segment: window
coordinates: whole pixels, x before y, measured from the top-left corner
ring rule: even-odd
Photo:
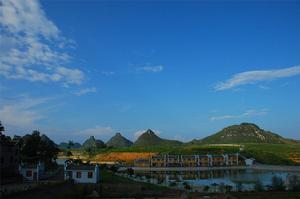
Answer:
[[[88,178],[93,178],[93,172],[88,172]]]
[[[26,176],[29,177],[33,176],[32,175],[32,171],[31,170],[27,170],[26,172]]]
[[[76,172],[76,178],[81,178],[81,172]]]

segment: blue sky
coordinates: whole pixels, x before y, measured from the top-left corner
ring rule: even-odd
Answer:
[[[258,124],[261,128],[275,132],[289,138],[300,139],[300,91],[300,2],[295,1],[285,2],[181,2],[125,2],[87,1],[9,1],[2,1],[0,16],[0,119],[6,128],[6,134],[10,135],[30,133],[34,129],[38,129],[57,142],[71,140],[81,142],[91,135],[105,141],[116,132],[120,132],[131,140],[135,140],[140,133],[149,128],[155,130],[161,137],[186,141],[196,138],[202,138],[216,132],[229,125],[250,122]]]

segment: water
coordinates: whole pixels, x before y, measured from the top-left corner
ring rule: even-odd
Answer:
[[[224,170],[197,171],[135,171],[133,177],[135,180],[142,181],[169,186],[173,186],[179,188],[183,188],[186,183],[190,185],[194,190],[201,190],[204,186],[208,186],[212,188],[216,187],[221,184],[232,186],[232,190],[242,189],[243,190],[253,190],[255,185],[258,181],[266,188],[272,184],[272,177],[275,175],[279,177],[284,181],[286,181],[288,175],[292,175],[296,174],[299,175],[299,173],[288,172],[270,171],[263,170],[245,169],[239,169],[241,170],[233,169],[228,169]]]

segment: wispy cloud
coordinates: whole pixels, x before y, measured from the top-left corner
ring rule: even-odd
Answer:
[[[83,130],[78,133],[78,135],[93,136],[102,136],[113,135],[115,131],[114,131],[112,127],[106,126],[108,127],[97,126],[93,128],[90,128]]]
[[[92,87],[88,88],[84,88],[79,90],[80,91],[74,92],[75,95],[80,96],[90,93],[96,93],[97,91],[96,87]]]
[[[247,84],[253,84],[259,82],[272,80],[282,78],[289,77],[297,75],[300,75],[300,66],[294,66],[294,67],[272,70],[265,70],[249,71],[236,74],[231,78],[223,82],[218,83],[215,87],[215,90],[222,91],[220,90],[225,90],[235,88],[235,87]]]
[[[3,123],[3,124],[13,126],[19,128],[24,128],[36,126],[38,121],[46,118],[46,115],[43,109],[39,108],[40,105],[43,105],[48,102],[52,98],[31,98],[26,96],[22,96],[18,99],[11,100],[8,102],[3,102],[1,99],[0,104],[0,121],[4,122]]]
[[[259,110],[248,110],[243,113],[235,115],[226,115],[214,116],[210,117],[210,120],[213,121],[222,120],[231,119],[235,119],[251,117],[260,116],[266,115],[268,112],[268,110],[266,109],[263,109]]]
[[[61,32],[58,28],[52,21],[48,19],[38,0],[23,0],[21,1],[7,0],[1,2],[0,27],[1,31],[0,60],[0,75],[1,75],[9,79],[22,79],[34,82],[36,81],[47,82],[60,82],[66,86],[73,84],[81,84],[84,79],[84,73],[80,70],[65,66],[71,61],[72,57],[67,53],[65,47],[74,48],[74,41],[66,38],[61,35]]]
[[[149,66],[139,67],[135,70],[139,71],[151,73],[158,73],[163,71],[164,67],[165,66],[159,65],[155,66]]]

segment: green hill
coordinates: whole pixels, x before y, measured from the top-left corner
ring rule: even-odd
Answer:
[[[106,144],[108,147],[119,148],[124,147],[128,147],[132,145],[133,143],[129,140],[124,137],[119,133],[115,133],[117,134],[111,138]]]
[[[182,144],[182,142],[175,140],[169,140],[161,138],[154,133],[151,129],[148,129],[146,132],[139,136],[137,140],[134,142],[134,146],[153,146],[157,145],[164,146],[169,146],[178,145]]]
[[[199,140],[199,143],[208,144],[227,144],[252,143],[267,143],[276,144],[291,143],[291,141],[282,137],[279,135],[262,129],[256,125],[251,123],[243,123],[239,125],[233,125],[225,128],[213,135],[207,137],[201,140]]]
[[[104,142],[100,140],[95,139],[94,136],[92,136],[84,142],[82,146],[82,148],[105,148],[106,146]]]
[[[57,146],[62,149],[67,149],[69,146],[70,145],[66,142],[62,142]],[[70,148],[71,149],[79,149],[81,146],[81,144],[76,142],[74,143],[73,144]]]

